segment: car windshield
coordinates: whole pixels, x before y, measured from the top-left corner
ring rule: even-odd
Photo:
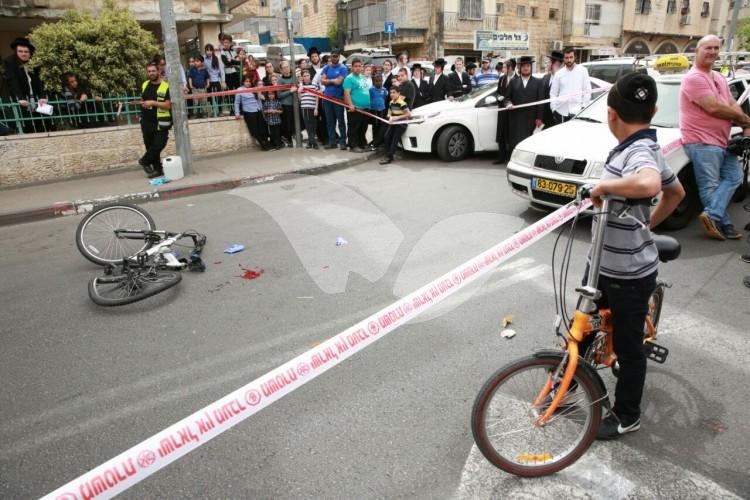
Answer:
[[[652,120],[652,125],[659,127],[675,128],[679,126],[679,90],[680,86],[679,82],[657,82],[658,99],[657,102],[657,111]],[[576,119],[606,123],[607,117],[607,93],[605,92],[597,98],[586,108],[577,115]]]
[[[492,85],[484,88],[472,90],[469,94],[463,95],[453,100],[461,103],[462,102],[477,97],[487,92],[490,88],[495,89],[497,84]]]
[[[259,46],[255,46],[249,45],[251,46],[244,46],[246,52],[254,54],[261,53],[265,52],[263,48]]]

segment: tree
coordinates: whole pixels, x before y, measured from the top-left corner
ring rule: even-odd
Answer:
[[[37,50],[31,61],[32,66],[39,68],[41,80],[48,91],[61,89],[62,75],[67,72],[75,73],[82,85],[93,93],[121,95],[139,91],[141,83],[146,79],[145,64],[152,59],[158,48],[153,35],[142,28],[135,19],[126,9],[116,7],[112,0],[107,0],[98,17],[93,17],[88,11],[68,10],[59,22],[42,24],[31,31],[30,38]]]
[[[738,48],[737,50],[750,50],[750,18],[746,18],[738,21],[737,25],[736,34],[737,40],[733,45]]]
[[[339,47],[338,32],[338,27],[336,21],[330,25],[327,33],[332,49]]]

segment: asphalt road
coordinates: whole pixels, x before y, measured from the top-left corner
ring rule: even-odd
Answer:
[[[320,176],[297,177],[232,191],[145,205],[161,228],[194,229],[208,234],[206,274],[187,273],[179,286],[145,301],[121,308],[103,309],[90,302],[85,287],[98,269],[80,256],[73,241],[78,216],[0,229],[2,279],[0,283],[0,497],[17,499],[41,496],[351,325],[541,217],[508,191],[504,171],[483,158],[451,165],[413,156],[384,168],[374,163]],[[127,491],[123,498],[346,498],[729,498],[750,492],[748,341],[750,291],[740,283],[750,267],[739,260],[745,243],[705,240],[697,223],[677,234],[685,247],[681,259],[662,267],[661,275],[675,284],[668,292],[659,336],[671,352],[665,365],[649,365],[642,430],[615,443],[596,444],[580,462],[562,473],[540,480],[519,480],[490,467],[473,444],[469,419],[474,397],[487,376],[506,362],[555,343],[551,327],[554,311],[550,266],[553,237],[545,239],[446,304],[436,308]],[[581,276],[589,226],[582,224],[570,270],[570,290]],[[513,313],[516,338],[500,338],[500,320]],[[750,218],[738,204],[731,208],[739,227]],[[235,242],[248,248],[230,257],[221,251]],[[263,269],[258,279],[241,279],[243,269]],[[339,236],[349,244],[335,246]]]

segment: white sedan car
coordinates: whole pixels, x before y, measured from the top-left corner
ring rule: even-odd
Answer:
[[[444,161],[460,161],[472,152],[497,151],[496,133],[498,113],[495,84],[483,89],[477,89],[466,95],[452,101],[445,100],[425,105],[414,110],[415,117],[424,118],[424,122],[409,124],[402,138],[402,145],[405,150],[423,153],[436,153]],[[591,78],[592,88],[609,88],[610,84],[604,81]]]
[[[606,94],[597,98],[570,121],[540,132],[519,143],[513,152],[507,166],[507,179],[513,193],[529,200],[532,204],[553,207],[564,205],[574,198],[578,187],[585,184],[595,184],[600,178],[608,153],[618,144],[607,124],[607,99]],[[661,224],[664,229],[680,229],[688,224],[701,206],[690,162],[682,146],[679,125],[679,90],[683,74],[656,76],[658,94],[657,111],[652,121],[652,127],[656,129],[658,141],[667,162],[686,188],[687,195],[675,212]],[[741,95],[750,83],[750,76],[739,76],[729,81],[731,91],[736,98]],[[745,181],[736,194],[736,199],[743,199],[747,186],[747,164],[745,161]],[[750,110],[745,103],[746,112]]]

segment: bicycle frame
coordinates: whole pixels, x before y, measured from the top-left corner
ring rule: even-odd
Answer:
[[[558,377],[560,368],[565,367],[562,379],[555,395],[545,412],[537,418],[536,425],[543,426],[549,421],[568,392],[579,362],[579,343],[592,332],[608,329],[610,334],[608,340],[611,344],[611,325],[609,320],[611,313],[602,310],[603,314],[596,315],[597,309],[596,301],[601,297],[601,293],[598,289],[598,284],[602,252],[604,243],[604,236],[609,216],[610,199],[604,197],[601,208],[597,214],[598,222],[592,243],[591,259],[586,286],[576,289],[579,293],[580,300],[566,338],[566,352],[556,373],[551,376],[534,402],[534,407],[541,407],[543,401],[554,388],[554,380]],[[610,364],[615,360],[611,359]]]
[[[154,230],[148,231],[124,229],[117,229],[113,232],[119,237],[127,239],[142,239],[156,243],[149,248],[141,252],[141,255],[130,256],[127,260],[131,264],[135,263],[142,267],[144,261],[153,256],[160,254],[166,261],[165,266],[169,268],[175,268],[180,269],[185,267],[189,264],[180,261],[171,251],[165,251],[164,249],[169,250],[176,242],[185,237],[190,237],[193,241],[194,248],[199,254],[205,243],[205,236],[191,233],[173,233],[161,230]]]

